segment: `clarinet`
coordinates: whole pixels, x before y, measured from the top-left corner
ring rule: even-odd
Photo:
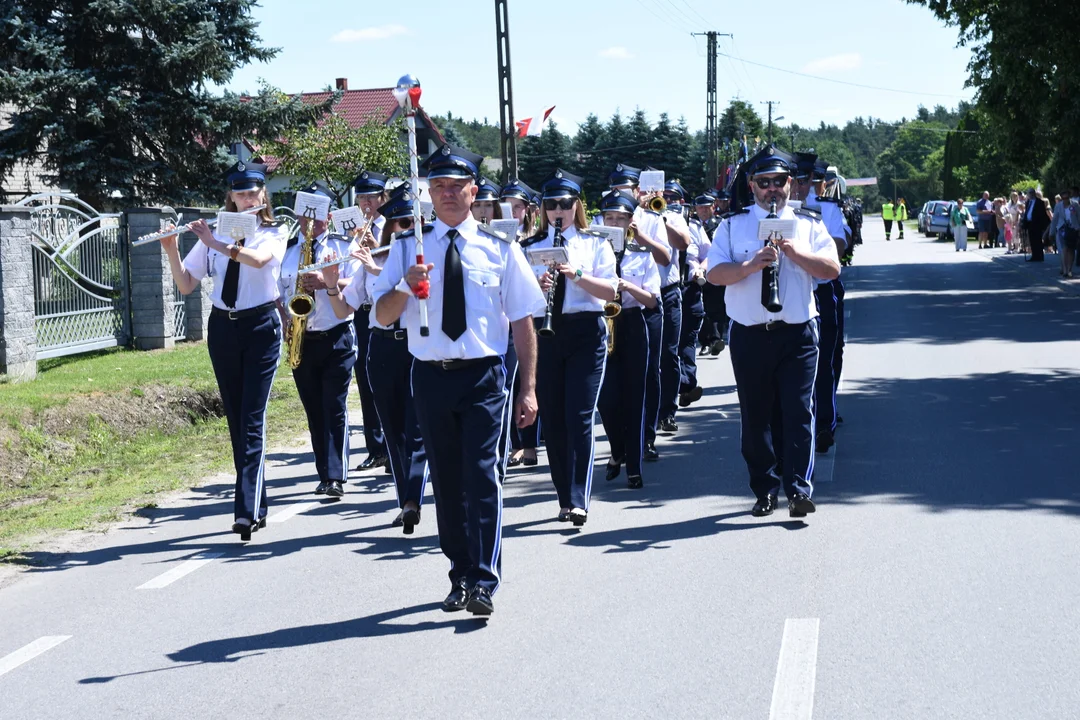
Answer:
[[[762,269],[761,288],[761,303],[769,312],[778,313],[782,311],[783,307],[779,298],[779,258],[771,264]],[[770,204],[770,211],[767,218],[777,218],[776,209],[777,204],[774,199]],[[771,238],[766,244],[773,244]]]
[[[553,310],[556,287],[561,278],[553,265],[549,272],[552,276],[552,284],[547,293],[547,301],[544,320],[542,326],[538,332],[539,335],[545,337],[551,337],[555,335],[553,327]],[[563,237],[561,232],[562,222],[561,218],[555,220],[555,232],[553,242],[553,247],[562,247],[564,242]]]

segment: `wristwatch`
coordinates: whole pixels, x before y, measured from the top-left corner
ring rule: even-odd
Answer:
[[[576,283],[580,281],[583,276],[583,272],[579,267],[575,272],[575,273],[571,278],[572,281]]]
[[[329,289],[325,293],[329,296],[336,296],[340,294],[340,290],[335,289],[332,293]]]

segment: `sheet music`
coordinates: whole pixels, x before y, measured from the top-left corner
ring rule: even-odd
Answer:
[[[556,248],[526,248],[526,252],[529,263],[534,266],[548,266],[552,265],[565,264],[569,262],[568,252],[565,247],[558,247]]]
[[[317,193],[297,192],[294,207],[294,212],[297,218],[310,217],[316,220],[323,221],[327,221],[331,200],[329,197]]]
[[[796,234],[796,219],[766,218],[759,220],[758,231],[758,239],[764,241],[769,240],[772,233],[772,240],[777,240],[783,238],[793,239]]]
[[[639,183],[639,190],[644,193],[655,192],[663,192],[665,185],[665,175],[664,171],[644,171],[640,174]]]
[[[337,232],[345,235],[362,230],[366,223],[364,216],[358,207],[351,206],[346,208],[336,209],[331,212],[331,217]]]
[[[490,225],[496,230],[506,234],[509,239],[513,240],[517,238],[518,221],[512,218],[511,219],[492,220]]]
[[[613,250],[617,253],[623,251],[625,247],[625,232],[623,228],[611,226],[600,225],[590,226],[589,230],[593,232],[604,236],[612,245]]]
[[[259,225],[260,220],[257,214],[246,214],[235,212],[222,212],[218,213],[215,232],[219,238],[229,238],[233,240],[254,238]]]

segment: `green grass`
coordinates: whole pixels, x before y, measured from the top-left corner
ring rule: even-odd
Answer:
[[[179,345],[175,350],[147,352],[116,350],[40,362],[38,379],[28,383],[0,383],[0,439],[10,467],[0,469],[0,559],[14,556],[42,533],[90,527],[122,517],[130,508],[151,505],[156,494],[193,485],[208,474],[231,469],[231,453],[225,418],[191,422],[174,422],[166,431],[122,417],[115,409],[151,401],[164,387],[194,392],[217,391],[205,343]],[[278,372],[268,414],[268,436],[271,444],[293,439],[305,431],[306,424],[288,367]]]

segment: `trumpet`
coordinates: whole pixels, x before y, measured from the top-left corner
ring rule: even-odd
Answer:
[[[667,207],[667,202],[662,196],[656,195],[649,199],[646,206],[649,211],[659,214],[664,213]]]
[[[175,227],[170,230],[141,236],[131,243],[131,247],[136,247],[158,241],[167,237],[180,234],[189,231],[199,221],[194,221],[181,226]],[[240,212],[240,214],[254,214],[266,208],[265,203]],[[160,209],[164,212],[175,214],[175,210],[172,207],[164,206]],[[208,226],[212,228],[216,225],[217,219],[207,222]]]

